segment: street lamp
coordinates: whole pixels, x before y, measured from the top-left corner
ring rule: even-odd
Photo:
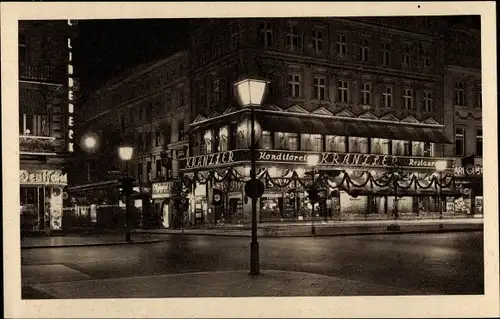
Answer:
[[[268,81],[253,79],[245,79],[234,84],[237,90],[237,92],[240,102],[243,107],[250,107],[251,111],[251,137],[250,154],[251,160],[250,181],[246,188],[248,197],[251,197],[252,223],[251,231],[250,260],[250,275],[260,275],[259,256],[259,245],[257,239],[257,224],[256,201],[262,195],[264,186],[263,188],[262,182],[256,180],[256,156],[255,133],[255,114],[254,107],[261,105]]]
[[[440,212],[440,219],[444,218],[443,217],[443,209],[441,200],[442,188],[442,182],[443,184],[442,177],[442,173],[447,167],[447,162],[442,160],[435,162],[435,167],[439,177],[438,200],[438,205]]]
[[[132,158],[133,152],[133,146],[126,144],[124,144],[118,147],[118,154],[121,160],[125,161],[125,168],[126,176],[122,180],[122,185],[123,193],[125,196],[125,203],[126,207],[125,216],[125,228],[126,232],[125,237],[126,242],[131,242],[130,227],[130,196],[132,192],[134,179],[129,177],[128,170],[128,161]]]
[[[312,155],[307,155],[307,165],[312,168],[311,177],[312,182],[311,187],[309,193],[309,199],[312,207],[311,208],[311,234],[316,234],[316,231],[314,223],[314,212],[315,214],[314,206],[316,202],[317,192],[317,190],[314,184],[315,168],[315,167],[319,161],[319,155],[311,154]]]
[[[80,141],[80,145],[81,147],[86,153],[91,154],[96,153],[96,152],[99,148],[100,139],[98,135],[92,132],[86,132],[82,137]],[[87,169],[87,181],[90,182],[91,178],[90,159],[87,159],[86,163]]]

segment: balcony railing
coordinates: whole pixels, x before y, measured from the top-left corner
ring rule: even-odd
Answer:
[[[19,140],[21,145],[19,145],[21,154],[53,154],[57,152],[61,142],[54,137],[34,136],[21,135]]]
[[[63,83],[64,79],[64,69],[61,67],[56,67],[40,63],[33,63],[27,64],[21,63],[19,66],[19,76],[20,80],[45,81],[55,83]]]

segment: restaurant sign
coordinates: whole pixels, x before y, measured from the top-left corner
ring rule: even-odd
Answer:
[[[169,181],[171,182],[152,183],[152,197],[153,199],[158,198],[167,198],[172,196],[173,186],[173,182]]]
[[[395,165],[403,167],[426,168],[434,168],[437,160],[442,159],[430,158],[407,157],[387,155],[347,153],[327,152],[319,153],[297,152],[270,150],[257,150],[257,162],[262,163],[278,163],[301,164],[307,164],[307,155],[312,154],[320,155],[318,165],[323,166],[353,166],[376,167],[391,167]],[[243,161],[250,161],[250,154],[248,150],[235,150],[226,152],[197,156],[188,158],[181,162],[181,168],[187,169],[206,168]],[[447,167],[452,167],[452,160],[447,160]]]
[[[35,184],[56,185],[67,185],[67,174],[63,174],[61,170],[20,170],[20,184]]]

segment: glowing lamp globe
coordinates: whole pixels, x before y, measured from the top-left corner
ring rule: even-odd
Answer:
[[[243,107],[248,107],[257,106],[261,105],[265,91],[268,81],[253,79],[245,79],[234,84],[235,88],[236,86],[238,96]]]
[[[436,170],[440,172],[445,170],[447,168],[447,164],[446,161],[437,161],[436,160],[435,165]]]
[[[311,167],[316,166],[319,161],[319,155],[311,154],[312,155],[307,155],[307,165]]]
[[[122,160],[126,161],[131,159],[133,154],[133,147],[129,146],[120,146],[118,149],[118,154],[121,160]]]

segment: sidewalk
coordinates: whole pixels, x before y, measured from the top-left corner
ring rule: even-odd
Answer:
[[[463,219],[443,219],[421,220],[389,220],[367,221],[329,221],[325,222],[319,221],[314,221],[315,236],[355,235],[370,234],[434,232],[453,231],[479,231],[483,230],[483,218],[465,218]],[[250,236],[250,229],[248,225],[224,225],[216,226],[214,225],[209,228],[199,229],[167,229],[135,230],[139,233],[160,234],[179,234],[198,235],[231,236],[246,237]],[[311,236],[313,223],[309,222],[283,223],[259,223],[257,232],[259,237],[292,236]]]
[[[25,249],[34,248],[68,247],[86,246],[109,245],[132,244],[150,243],[159,242],[159,238],[153,234],[142,233],[132,233],[131,235],[132,243],[125,242],[125,234],[120,234],[80,235],[75,235],[47,236],[25,237],[21,237],[21,248]]]
[[[79,298],[158,298],[181,297],[234,297],[297,296],[338,296],[401,295],[425,295],[429,293],[367,283],[335,277],[309,273],[272,270],[261,271],[260,276],[249,276],[247,271],[237,270],[239,271],[228,271],[206,272],[136,277],[90,280],[84,280],[35,284],[23,287],[23,298],[35,299],[48,298],[62,298],[66,299]]]

